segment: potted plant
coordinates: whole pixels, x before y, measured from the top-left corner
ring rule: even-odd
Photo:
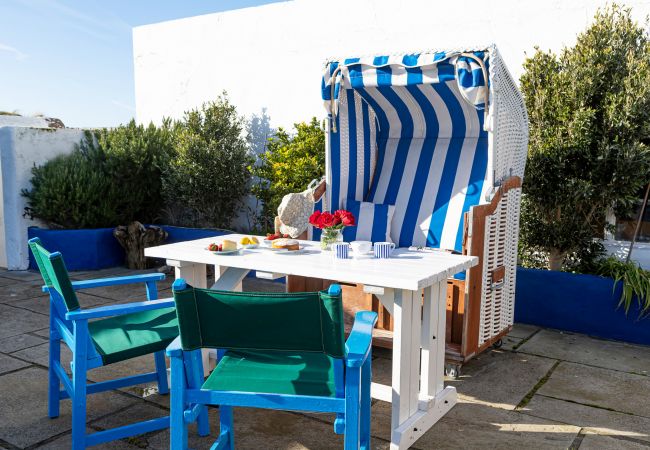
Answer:
[[[332,244],[343,241],[343,229],[348,226],[355,226],[355,218],[353,214],[346,210],[338,210],[333,213],[327,211],[323,212],[319,211],[315,211],[309,218],[309,223],[322,231],[320,239],[321,249],[326,250],[330,250]]]

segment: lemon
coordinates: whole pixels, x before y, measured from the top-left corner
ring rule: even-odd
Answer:
[[[255,237],[253,235],[250,239],[251,243],[254,244],[259,244],[259,240]]]
[[[245,245],[249,245],[251,243],[249,238],[248,237],[244,237],[240,240],[240,244]]]

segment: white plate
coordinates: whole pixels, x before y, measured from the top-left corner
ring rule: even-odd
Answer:
[[[239,244],[243,247],[241,248],[250,249],[255,249],[259,247],[261,245],[259,244]]]
[[[238,250],[220,251],[210,251],[215,255],[221,256],[224,255],[229,255],[240,254],[242,250],[243,249],[236,249]]]
[[[288,255],[303,254],[309,250],[305,247],[302,247],[297,250],[278,249],[272,248],[274,254],[283,255]]]

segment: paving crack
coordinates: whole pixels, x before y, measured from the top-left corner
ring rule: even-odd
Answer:
[[[568,448],[570,450],[577,450],[581,446],[582,442],[585,437],[584,428],[580,428],[580,429],[577,434],[572,443]]]
[[[562,401],[579,405],[598,409],[613,412],[646,419],[650,419],[650,416],[641,415],[623,411],[618,410],[611,408],[589,403],[584,403],[572,400],[561,398],[556,397],[544,394],[538,394],[539,396],[556,400]]]
[[[539,328],[527,337],[522,339],[520,342],[513,346],[511,350],[509,351],[516,352],[519,347],[520,347],[541,331],[541,328]]]
[[[546,383],[560,363],[562,361],[556,360],[556,361],[543,377],[536,383],[533,387],[522,399],[514,409],[516,411],[520,410],[528,404],[532,398],[541,387]]]

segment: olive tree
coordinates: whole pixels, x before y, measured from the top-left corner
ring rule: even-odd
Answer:
[[[551,270],[561,270],[572,256],[588,253],[593,246],[594,238],[602,238],[608,210],[628,214],[634,206],[639,192],[650,180],[650,43],[646,25],[640,25],[633,20],[629,9],[615,4],[597,12],[593,24],[578,36],[575,46],[563,49],[559,55],[538,49],[524,64],[525,71],[520,81],[530,119],[530,140],[522,202],[521,253],[525,263],[546,263]]]
[[[244,131],[245,123],[224,93],[215,101],[206,103],[200,108],[186,112],[183,119],[175,124],[174,134],[176,153],[163,177],[163,188],[172,222],[183,225],[228,228],[239,209],[245,196],[250,192],[248,167],[252,159],[249,153]]]

